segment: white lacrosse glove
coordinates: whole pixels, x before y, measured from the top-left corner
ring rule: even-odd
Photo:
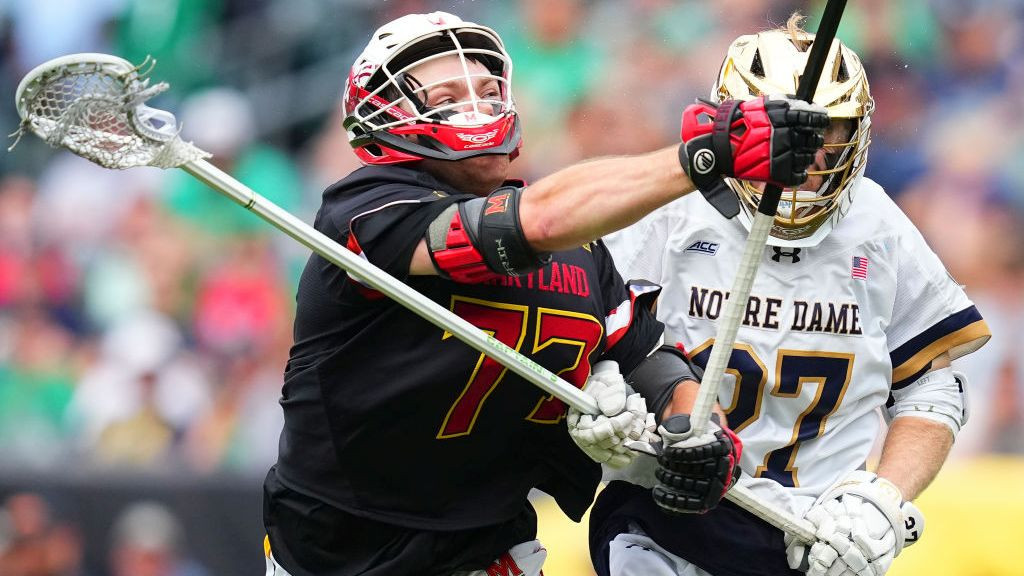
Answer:
[[[570,406],[567,421],[570,436],[582,451],[595,461],[616,468],[622,468],[631,463],[637,453],[624,445],[629,441],[651,442],[656,440],[654,415],[648,413],[644,399],[626,384],[615,361],[601,361],[594,365],[591,375],[582,390],[595,399],[601,412],[597,415],[584,414]]]
[[[893,560],[903,548],[917,541],[923,532],[924,524],[923,514],[912,502],[904,502],[898,488],[888,480],[866,471],[854,471],[821,495],[805,516],[815,527],[817,540],[810,547],[786,535],[788,566],[805,571],[810,576],[882,576],[887,572]]]

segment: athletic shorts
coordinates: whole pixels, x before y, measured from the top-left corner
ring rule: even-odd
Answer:
[[[661,549],[716,576],[806,576],[801,572],[790,569],[787,562],[783,532],[729,501],[723,501],[714,509],[704,514],[667,515],[653,501],[650,490],[622,481],[612,481],[599,495],[590,515],[590,551],[592,561],[599,576],[616,576],[609,565],[609,552],[612,542],[620,534],[640,533],[656,542]]]
[[[528,501],[518,516],[502,524],[457,531],[441,531],[421,530],[397,526],[353,515],[282,485],[271,468],[264,485],[264,523],[274,561],[292,576],[449,576],[456,572],[486,569],[515,546],[536,539],[537,514]]]

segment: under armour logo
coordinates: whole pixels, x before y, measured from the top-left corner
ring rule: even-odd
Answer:
[[[790,262],[795,263],[800,261],[799,254],[802,248],[795,248],[791,251],[783,251],[781,247],[772,246],[774,253],[771,257],[772,260],[776,262],[781,262],[781,257],[787,257],[791,259]]]

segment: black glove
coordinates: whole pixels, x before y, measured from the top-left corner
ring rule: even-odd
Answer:
[[[669,513],[705,513],[717,505],[740,475],[739,461],[742,451],[742,441],[729,429],[719,427],[717,415],[713,415],[706,432],[698,437],[688,437],[690,419],[688,414],[676,414],[665,420],[659,428],[664,447],[658,458],[659,466],[655,473],[658,483],[652,490],[653,499],[660,508]]]
[[[746,180],[770,182],[783,187],[797,186],[806,180],[808,167],[813,163],[815,153],[824,145],[824,132],[830,122],[824,107],[788,97],[762,97],[745,101],[727,100],[716,106],[702,99],[683,111],[681,134],[682,143],[679,149],[680,162],[693,183],[703,191],[711,191],[721,176]]]
[[[702,187],[698,188],[708,203],[727,219],[730,219],[738,215],[740,210],[739,198],[736,194],[721,177],[718,177],[710,188]]]

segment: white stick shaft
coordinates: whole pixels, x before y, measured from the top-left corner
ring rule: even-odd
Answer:
[[[692,434],[696,436],[704,433],[724,375],[747,304],[754,280],[774,218],[770,216],[757,212],[751,226],[735,279],[718,326],[712,350],[691,416]],[[758,497],[752,492],[740,485],[734,485],[726,494],[726,498],[779,529],[809,544],[815,541],[813,528],[807,521],[795,517],[786,511]]]
[[[726,498],[770,524],[802,541],[806,544],[810,544],[816,541],[814,528],[808,521],[794,517],[787,511],[771,503],[760,498],[746,487],[736,484],[726,493]]]
[[[600,412],[595,400],[530,359],[522,355],[373,265],[357,256],[311,226],[268,200],[205,160],[197,160],[180,166],[183,170],[257,215],[294,239],[439,327],[450,332],[468,345],[492,358],[541,389],[584,413],[595,414]],[[813,530],[804,526],[805,522],[792,518],[783,510],[761,500],[747,490],[735,485],[726,495],[729,499],[771,524],[808,542],[813,541]],[[735,327],[731,339],[735,338]]]
[[[691,415],[692,435],[699,436],[706,431],[709,418],[735,342],[737,332],[746,310],[752,286],[774,218],[756,211],[744,249],[739,266],[722,315],[718,324],[712,350]]]
[[[514,350],[367,261],[357,256],[311,226],[268,200],[205,160],[198,160],[183,164],[181,168],[209,186],[233,200],[307,247],[430,322],[447,331],[473,348],[497,361],[539,388],[584,413],[599,414],[599,409],[594,399],[533,361]]]

